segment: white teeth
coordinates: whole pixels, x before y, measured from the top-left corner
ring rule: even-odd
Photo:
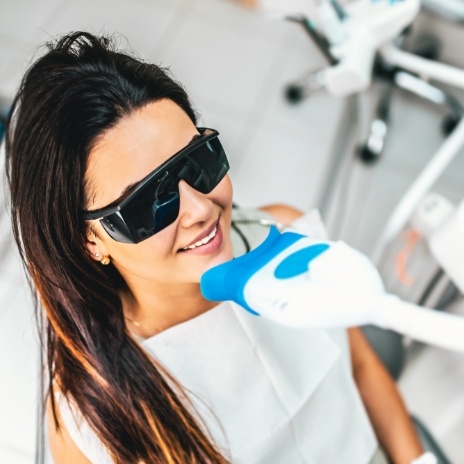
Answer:
[[[194,244],[187,247],[184,247],[183,250],[193,249],[197,247],[201,246],[207,243],[215,237],[217,232],[217,225],[210,234],[201,240],[200,240]]]

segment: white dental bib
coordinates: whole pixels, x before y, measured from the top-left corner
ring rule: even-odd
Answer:
[[[198,317],[143,342],[142,346],[168,369],[187,391],[213,438],[225,455],[230,457],[232,463],[293,464],[305,463],[318,464],[342,462],[346,464],[369,463],[377,448],[377,442],[350,374],[346,337],[343,331],[328,332],[288,329],[247,313],[235,304],[226,302]]]

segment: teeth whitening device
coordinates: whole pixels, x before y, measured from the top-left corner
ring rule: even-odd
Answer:
[[[323,329],[371,324],[398,332],[417,340],[453,350],[464,352],[464,317],[439,312],[402,301],[396,296],[386,293],[379,274],[368,258],[342,242],[319,241],[293,232],[281,233],[273,226],[266,240],[258,247],[249,253],[206,271],[201,278],[200,287],[205,298],[212,301],[234,301],[253,314],[268,318],[280,324],[293,327]]]

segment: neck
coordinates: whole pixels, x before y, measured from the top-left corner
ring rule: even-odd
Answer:
[[[150,285],[145,288],[129,288],[121,294],[126,321],[131,332],[143,338],[148,338],[169,328],[194,318],[204,313],[217,304],[204,299],[200,291],[199,283],[190,283],[188,284],[176,284]]]

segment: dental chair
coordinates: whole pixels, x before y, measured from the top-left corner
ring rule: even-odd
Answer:
[[[427,36],[412,46],[413,53],[402,53],[401,49],[405,44],[411,23],[419,10],[419,2],[414,0],[396,1],[353,1],[345,6],[336,0],[329,0],[318,4],[320,18],[309,18],[294,12],[281,17],[298,24],[303,28],[327,61],[327,68],[306,75],[288,84],[285,90],[286,99],[293,104],[301,102],[323,87],[330,95],[347,97],[347,116],[340,132],[349,133],[353,118],[356,95],[368,89],[373,79],[380,80],[382,88],[375,115],[370,124],[369,135],[358,151],[359,158],[366,163],[376,162],[382,154],[388,132],[390,112],[390,98],[394,89],[399,88],[447,109],[447,114],[442,123],[443,134],[449,136],[457,128],[461,130],[464,111],[461,102],[435,84],[431,84],[424,76],[459,87],[464,87],[464,72],[432,61],[439,56],[439,43],[434,39]],[[406,362],[406,352],[403,335],[373,326],[366,326],[362,330],[394,379],[398,379]],[[378,265],[387,245],[400,230],[425,192],[424,185],[408,195],[406,205],[402,205],[388,224],[373,253],[372,260]],[[338,179],[345,152],[341,142],[329,164],[328,175],[319,205],[322,215],[325,220],[334,189],[334,179]],[[461,23],[464,19],[464,0],[423,0],[423,7],[436,14]],[[449,460],[420,419],[412,418],[425,448],[435,454],[440,464],[449,464]],[[448,163],[458,150],[444,143],[442,148],[450,153],[443,164]],[[436,172],[421,183],[430,187],[431,179],[435,180],[441,171]],[[371,14],[368,8],[379,9]],[[439,149],[436,158],[443,157]],[[455,139],[462,133],[457,131]]]
[[[413,422],[422,444],[425,450],[433,453],[436,457],[438,461],[438,464],[452,464],[439,445],[433,437],[425,425],[415,416],[410,416]]]
[[[422,5],[424,9],[431,12],[435,14],[441,18],[448,19],[460,24],[464,22],[464,0],[422,0]]]

